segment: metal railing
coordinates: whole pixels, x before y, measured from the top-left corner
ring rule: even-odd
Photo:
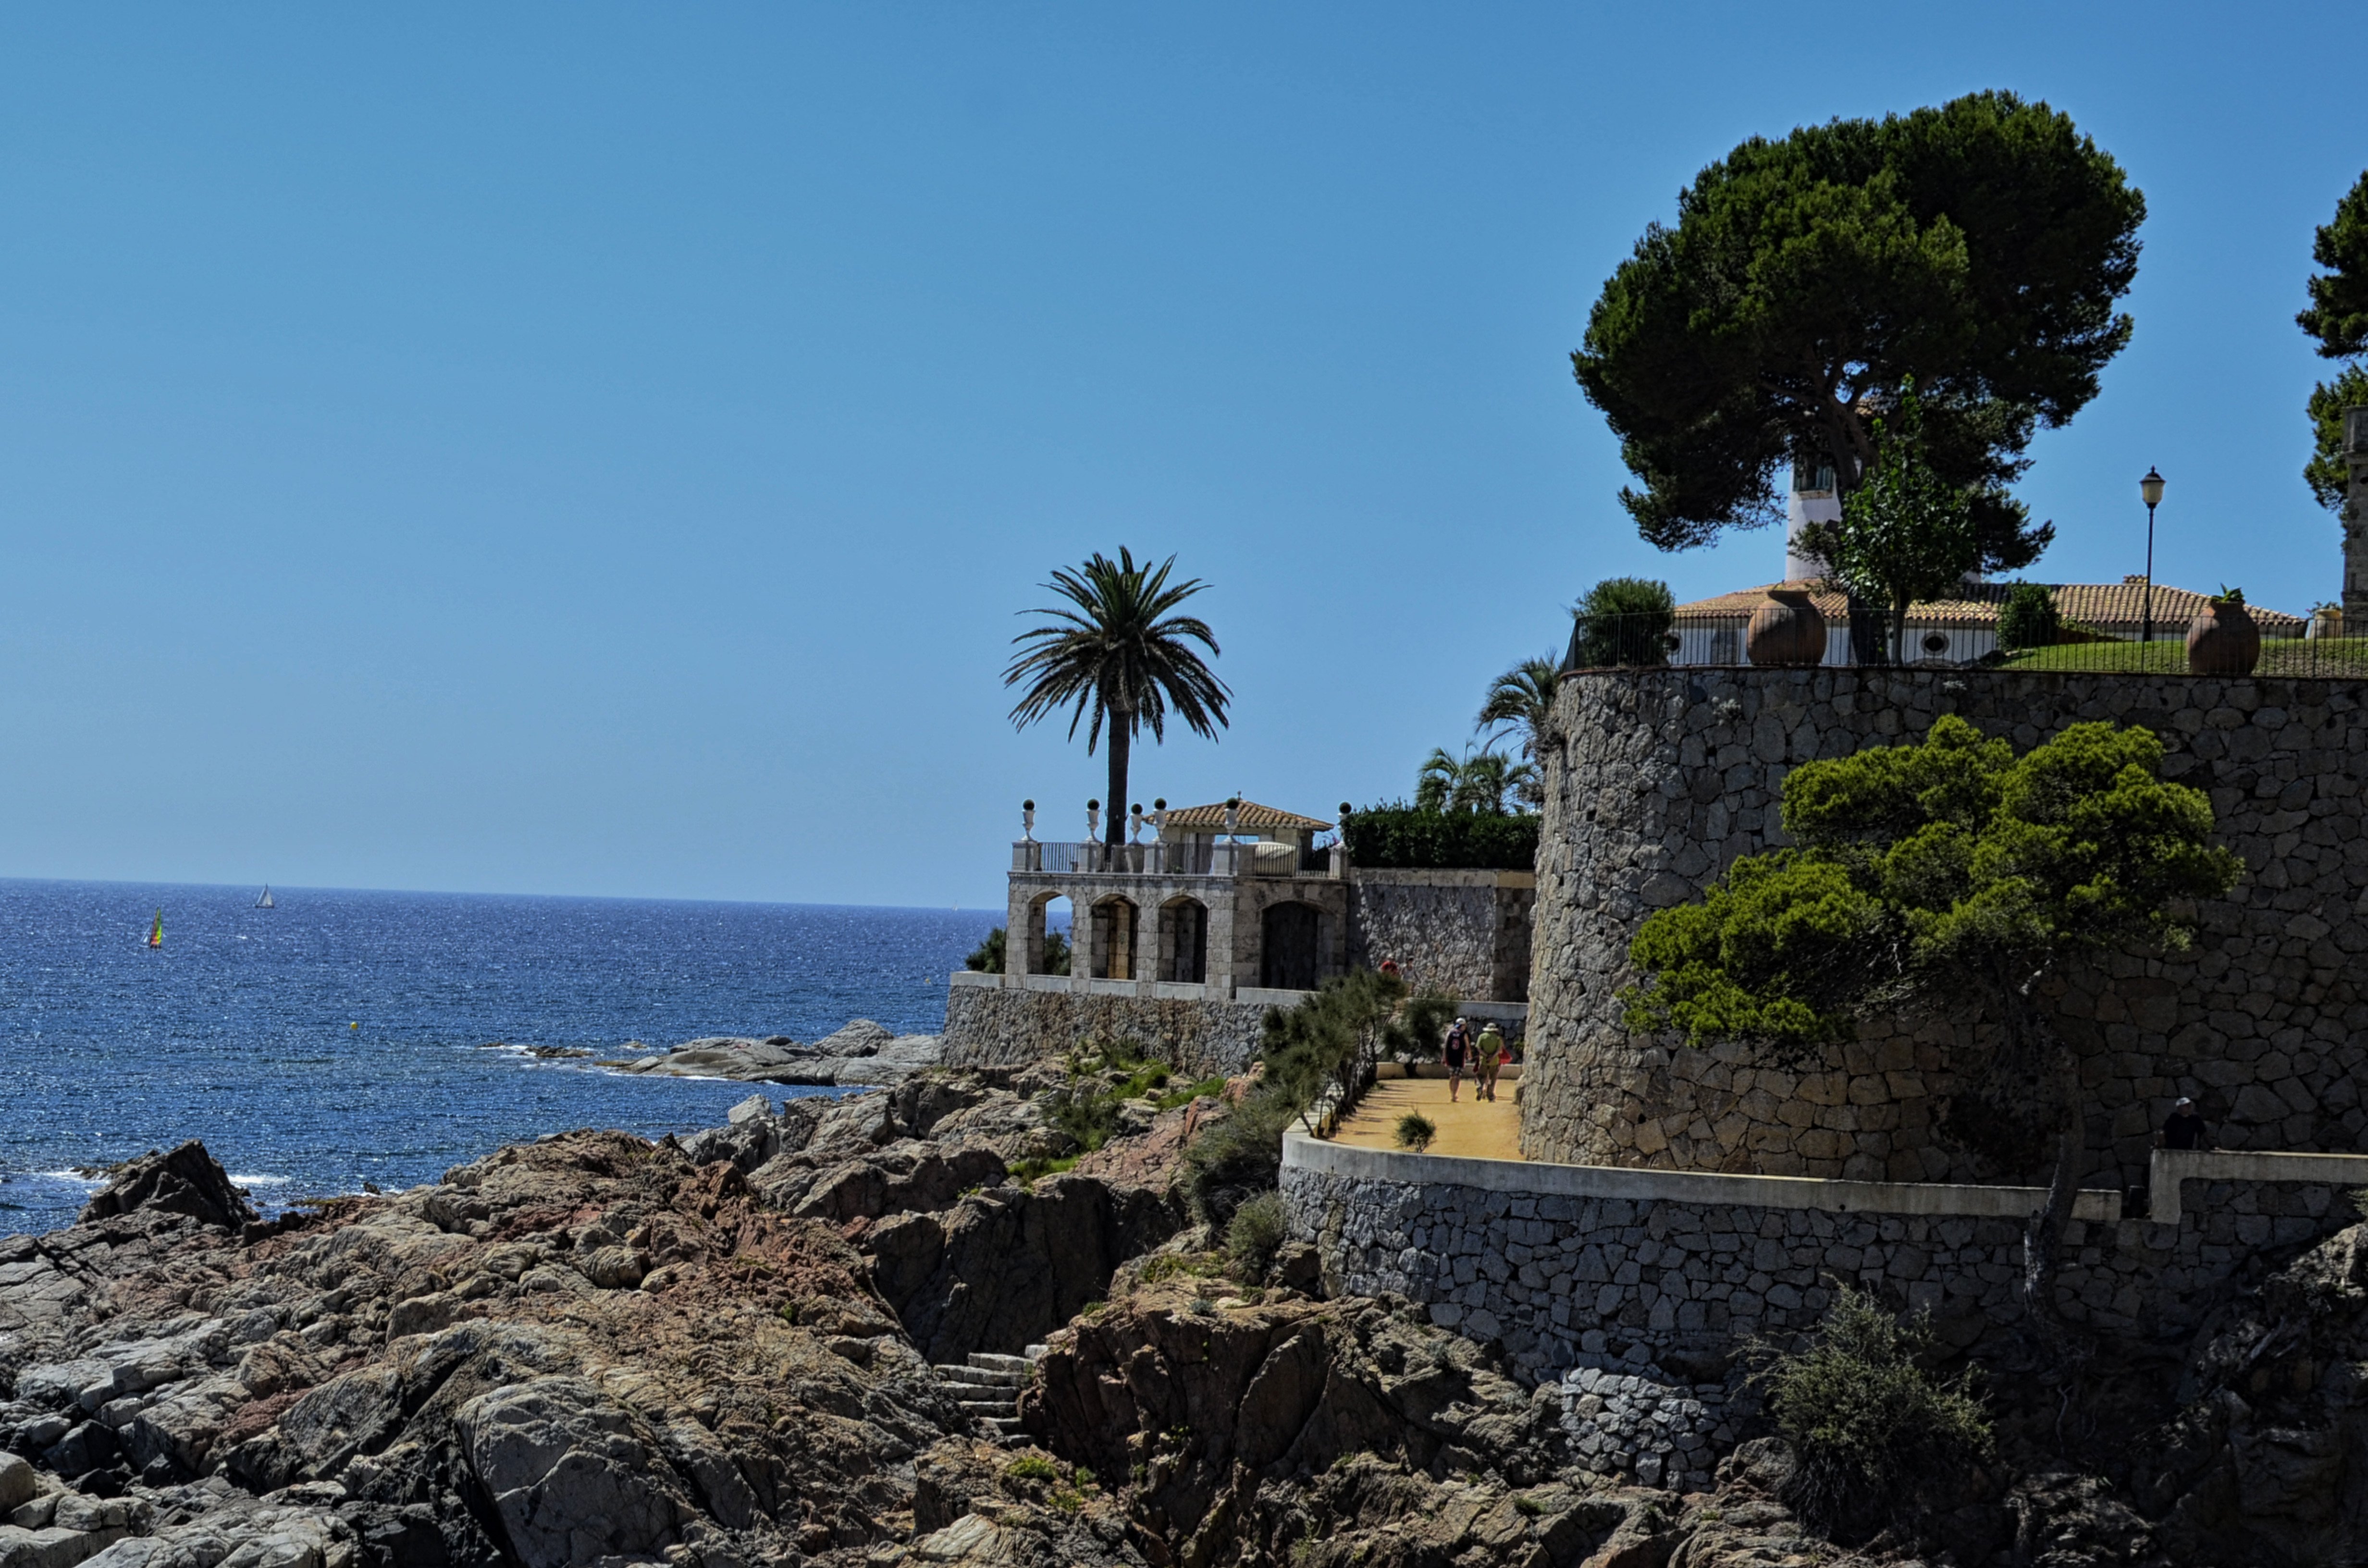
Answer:
[[[1801,618],[1752,633],[1753,616],[1741,611],[1677,617],[1667,614],[1588,618],[1576,626],[1564,670],[1664,667],[1874,667],[2204,676],[2246,675],[2300,679],[2368,679],[2368,630],[2330,612],[2317,613],[2309,619],[2256,608],[2250,611],[2251,635],[2237,618],[2219,616],[2190,638],[2190,620],[2157,612],[2154,639],[2143,642],[2135,626],[2061,623],[2049,642],[2029,645],[2002,644],[1997,620],[1943,614],[1926,618],[1911,613],[1903,636],[1881,610]]]

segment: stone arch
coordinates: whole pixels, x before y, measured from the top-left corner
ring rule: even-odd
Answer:
[[[1307,991],[1317,987],[1322,971],[1323,913],[1315,905],[1289,900],[1269,905],[1260,915],[1260,983],[1264,988]]]
[[[1064,963],[1057,970],[1047,961],[1046,951],[1048,933],[1067,929],[1067,940],[1074,941],[1075,930],[1074,906],[1065,894],[1053,892],[1038,892],[1027,904],[1024,924],[1007,937],[1007,971],[1016,974],[1033,975],[1067,972],[1070,965]]]
[[[1121,895],[1110,895],[1096,902],[1091,910],[1089,976],[1098,979],[1130,980],[1139,978],[1137,962],[1139,912],[1134,903]]]
[[[1206,903],[1189,896],[1179,896],[1167,900],[1158,910],[1155,978],[1164,982],[1185,983],[1206,983],[1209,913]]]

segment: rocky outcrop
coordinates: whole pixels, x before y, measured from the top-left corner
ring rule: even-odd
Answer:
[[[199,1142],[189,1141],[166,1153],[154,1151],[121,1166],[83,1209],[78,1218],[85,1223],[146,1210],[186,1215],[206,1225],[233,1228],[260,1219],[247,1199]]]
[[[705,1037],[655,1056],[601,1062],[602,1066],[632,1074],[687,1077],[707,1077],[810,1086],[886,1086],[895,1085],[943,1060],[941,1039],[934,1035],[897,1035],[869,1019],[858,1019],[821,1040],[808,1044],[780,1035],[761,1040],[743,1037]]]
[[[973,1351],[1019,1352],[1103,1296],[1119,1264],[1150,1250],[1181,1229],[1187,1220],[1179,1201],[1144,1188],[1119,1188],[1088,1177],[1058,1176],[1028,1187],[1000,1187],[968,1194],[947,1213],[911,1212],[872,1227],[865,1239],[875,1258],[874,1277],[884,1296],[895,1305],[909,1334],[932,1363],[959,1362]]]

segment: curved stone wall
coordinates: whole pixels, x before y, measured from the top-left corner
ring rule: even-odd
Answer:
[[[1868,1179],[1979,1181],[2030,1178],[2034,1164],[1986,1142],[1964,1104],[1989,1027],[1980,1017],[1873,1025],[1804,1067],[1774,1066],[1735,1046],[1696,1051],[1622,1028],[1616,994],[1632,981],[1625,949],[1645,915],[1692,897],[1736,857],[1779,845],[1778,790],[1798,763],[1920,737],[1938,715],[1952,711],[2022,750],[2079,721],[2146,723],[2167,743],[2166,775],[2208,790],[2226,842],[2249,867],[2234,895],[2207,909],[2195,949],[2172,958],[2132,954],[2071,970],[2050,996],[2061,1030],[2083,1054],[2095,1184],[2143,1182],[2151,1133],[2178,1095],[2193,1096],[2228,1149],[2368,1150],[2368,1114],[2359,1093],[2368,1048],[2368,684],[2340,682],[1832,668],[1811,670],[1697,669],[1574,675],[1564,679],[1544,757],[1547,798],[1538,866],[1529,1060],[1522,1092],[1523,1147],[1531,1159]]]

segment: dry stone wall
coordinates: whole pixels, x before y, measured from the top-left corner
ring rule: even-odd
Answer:
[[[2019,1329],[2026,1316],[2021,1295],[2023,1223],[2016,1219],[1858,1212],[1501,1189],[1425,1175],[1486,1163],[1391,1154],[1401,1177],[1328,1171],[1286,1159],[1281,1182],[1291,1234],[1318,1247],[1328,1292],[1396,1292],[1427,1308],[1434,1323],[1502,1347],[1520,1374],[1534,1384],[1583,1366],[1663,1369],[1686,1383],[1713,1381],[1733,1371],[1736,1353],[1748,1337],[1810,1328],[1830,1301],[1829,1280],[1843,1279],[1901,1309],[1929,1308],[1942,1339],[1963,1350]],[[2056,1299],[2065,1317],[2100,1332],[2152,1338],[2188,1334],[2257,1256],[2275,1263],[2356,1221],[2346,1195],[2328,1186],[2219,1181],[2189,1183],[2183,1222],[2072,1221]]]
[[[1466,1000],[1527,1000],[1535,880],[1531,873],[1497,870],[1356,869],[1349,883],[1348,962],[1353,968],[1378,969],[1384,960],[1395,960],[1407,981],[1418,990],[1438,990]]]
[[[1135,1040],[1182,1069],[1200,1074],[1236,1074],[1247,1070],[1256,1051],[1268,1006],[1262,1002],[1171,999],[958,984],[950,987],[942,1061],[954,1066],[1028,1063],[1094,1040]]]
[[[2368,686],[2343,681],[1842,669],[1681,670],[1573,675],[1564,680],[1547,747],[1522,1145],[1531,1159],[1863,1179],[1989,1181],[2032,1179],[2044,1152],[1998,1146],[1972,1106],[1976,1072],[1997,1031],[1980,1017],[1882,1021],[1804,1065],[1763,1061],[1743,1048],[1688,1049],[1669,1039],[1632,1037],[1619,1020],[1629,940],[1649,912],[1691,899],[1736,857],[1782,844],[1777,804],[1783,777],[1802,762],[1920,738],[1941,713],[1954,713],[2023,750],[2080,721],[2146,724],[2167,743],[2166,775],[2208,791],[2223,841],[2249,867],[2233,896],[2205,907],[2196,948],[2181,956],[2131,954],[2072,968],[2047,996],[2063,1034],[2081,1052],[2096,1185],[2141,1183],[2152,1132],[2178,1096],[2193,1096],[2227,1149],[2368,1150],[2368,1111],[2359,1094],[2368,1052]]]

